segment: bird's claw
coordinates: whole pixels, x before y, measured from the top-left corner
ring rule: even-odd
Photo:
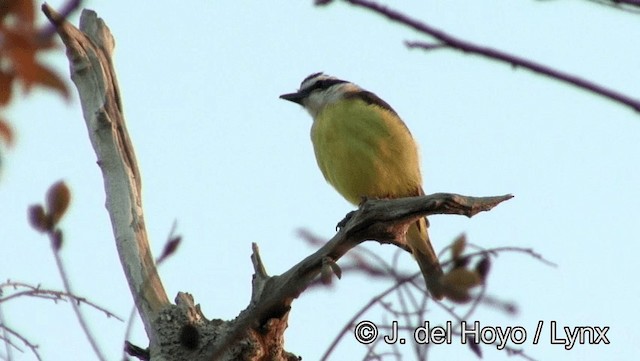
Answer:
[[[351,219],[356,212],[357,211],[350,211],[350,212],[346,214],[346,215],[336,226],[336,231],[340,231],[340,229],[344,228],[346,225]]]

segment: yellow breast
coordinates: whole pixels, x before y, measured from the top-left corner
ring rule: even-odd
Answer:
[[[399,117],[392,112],[358,99],[340,100],[326,107],[315,117],[311,132],[317,162],[325,178],[345,199],[354,204],[360,203],[362,197],[375,198],[393,198],[417,195],[421,188],[421,179],[417,147],[408,129]]]

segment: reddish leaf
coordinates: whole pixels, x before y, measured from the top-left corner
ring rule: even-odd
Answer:
[[[16,16],[21,23],[20,25],[25,26],[32,27],[35,17],[35,11],[34,2],[31,0],[4,0],[0,2],[0,18],[3,18],[11,14]]]
[[[0,139],[4,139],[7,145],[11,146],[13,143],[14,137],[13,132],[10,126],[4,119],[0,118]]]
[[[0,71],[0,106],[8,104],[11,99],[12,91],[12,83],[14,78],[12,74]]]
[[[54,225],[57,224],[62,217],[65,213],[70,203],[70,199],[71,195],[69,189],[63,181],[58,181],[48,189],[46,197],[46,204],[47,210],[51,218],[51,220]]]
[[[3,46],[4,54],[9,60],[14,72],[14,77],[23,78],[31,73],[30,69],[36,62],[36,55],[37,47],[34,42],[33,33],[32,31],[17,30],[4,28],[1,33],[4,37],[4,42]]]
[[[14,1],[0,1],[0,21],[2,21],[4,17],[8,16],[7,15],[10,11]]]
[[[37,52],[46,49],[51,45],[50,42],[41,42],[38,37],[35,31],[20,31],[8,29],[3,29],[2,33],[5,37],[4,52],[9,59],[14,71],[14,77],[21,80],[25,87],[25,91],[29,92],[33,85],[41,85],[46,86],[58,91],[67,99],[69,99],[69,93],[65,84],[58,75],[48,68],[37,61]]]
[[[35,63],[34,71],[33,75],[34,79],[33,78],[34,83],[39,84],[43,86],[51,88],[56,91],[60,93],[66,100],[69,100],[70,96],[67,88],[63,80],[53,71],[41,64]]]
[[[30,223],[33,228],[41,232],[45,232],[51,228],[51,223],[50,218],[46,214],[42,205],[38,204],[29,207],[28,212],[28,218]]]
[[[35,10],[34,1],[30,0],[13,0],[12,2],[16,3],[13,13],[21,20],[24,26],[33,27],[35,19]]]
[[[35,20],[35,10],[34,1],[30,0],[16,0],[14,1],[20,4],[16,8],[15,15],[20,19],[27,25],[32,28]]]

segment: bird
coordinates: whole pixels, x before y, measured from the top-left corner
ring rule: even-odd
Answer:
[[[420,170],[418,148],[408,128],[393,108],[374,93],[364,89],[353,83],[317,71],[306,77],[296,92],[280,95],[280,98],[300,105],[312,116],[311,138],[317,163],[326,181],[331,185],[350,203],[357,205],[364,199],[391,199],[424,195]],[[428,221],[424,216],[408,227],[406,235],[407,244],[417,262],[431,296],[440,301],[444,296],[441,280],[443,271],[428,235]]]

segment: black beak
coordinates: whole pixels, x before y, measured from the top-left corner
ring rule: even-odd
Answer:
[[[286,100],[296,103],[300,105],[304,105],[302,103],[307,94],[302,92],[297,92],[295,93],[291,93],[280,95],[280,98]]]

